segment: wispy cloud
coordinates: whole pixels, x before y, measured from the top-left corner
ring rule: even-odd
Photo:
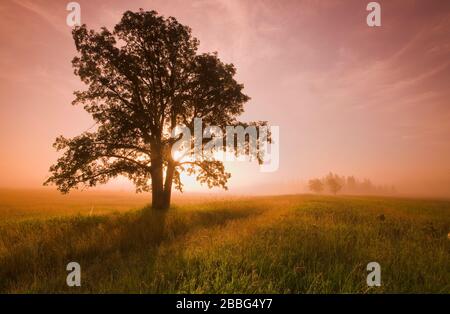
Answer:
[[[61,18],[64,15],[57,16],[59,15],[52,15],[49,10],[49,7],[45,7],[38,4],[34,1],[26,0],[11,0],[16,4],[21,7],[31,12],[36,15],[43,20],[55,30],[62,34],[66,36],[70,36],[70,32],[67,30],[67,26],[65,22],[65,19]],[[61,11],[65,10],[65,3],[61,3]]]

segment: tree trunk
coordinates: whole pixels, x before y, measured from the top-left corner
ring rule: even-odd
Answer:
[[[160,157],[152,160],[152,171],[151,175],[152,187],[152,209],[165,209],[164,202],[164,197],[163,174],[163,170],[162,161]]]
[[[169,162],[166,172],[165,182],[163,182],[163,172],[162,161],[158,160],[154,160],[151,164],[155,165],[152,172],[152,209],[163,210],[168,209],[170,206],[172,185],[173,177],[175,168],[173,164]]]
[[[164,194],[163,205],[166,210],[170,207],[171,198],[171,194],[173,178],[175,168],[171,161],[170,163],[169,161],[166,173],[165,181],[164,186]]]

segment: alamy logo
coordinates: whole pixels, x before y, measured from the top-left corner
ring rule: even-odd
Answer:
[[[368,286],[370,287],[377,286],[381,286],[381,267],[379,263],[375,262],[369,262],[367,266],[367,271],[371,271],[370,272],[367,276],[367,280],[366,281]]]
[[[225,130],[217,126],[207,126],[203,129],[203,123],[201,118],[194,118],[193,135],[190,128],[182,125],[175,127],[171,135],[176,140],[171,149],[172,158],[181,164],[196,161],[208,160],[231,161],[250,161],[257,160],[260,164],[260,172],[273,172],[279,169],[279,126],[255,125],[246,125],[226,126]]]
[[[69,287],[72,287],[77,286],[77,287],[81,286],[81,267],[79,263],[75,262],[71,262],[67,264],[66,269],[66,270],[71,272],[66,276],[66,282]]]
[[[77,26],[81,26],[81,7],[79,3],[75,2],[71,2],[67,4],[66,9],[66,10],[71,12],[67,15],[66,22],[69,27]]]
[[[372,11],[368,14],[366,22],[369,27],[373,27],[377,26],[377,27],[381,26],[381,7],[379,3],[375,2],[369,2],[366,8],[367,11]]]

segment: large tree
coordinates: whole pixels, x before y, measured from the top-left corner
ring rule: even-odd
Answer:
[[[217,186],[225,188],[229,174],[225,170],[222,162],[211,158],[196,160],[175,160],[170,153],[177,138],[170,135],[177,125],[183,125],[194,133],[194,118],[201,118],[204,126],[215,125],[222,129],[231,125],[251,125],[237,121],[237,117],[243,112],[243,104],[250,99],[243,92],[243,85],[236,82],[234,78],[236,71],[234,65],[223,63],[215,53],[197,53],[199,42],[191,33],[191,28],[181,24],[173,17],[165,18],[156,12],[141,10],[137,12],[127,11],[112,32],[105,28],[98,32],[87,29],[85,25],[73,29],[73,36],[78,54],[72,61],[75,73],[87,86],[87,90],[75,92],[74,104],[82,104],[87,112],[91,114],[96,124],[95,131],[87,131],[73,138],[58,137],[53,146],[63,153],[55,165],[50,167],[51,175],[44,184],[54,183],[63,194],[78,186],[91,187],[123,174],[135,183],[137,192],[152,190],[152,208],[163,209],[170,207],[172,184],[181,190],[180,173],[186,171],[197,176],[198,180],[210,187]]]

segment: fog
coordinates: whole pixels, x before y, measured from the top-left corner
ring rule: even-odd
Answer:
[[[449,89],[450,67],[449,55],[450,1],[422,1],[418,2],[388,1],[382,3],[382,27],[371,28],[366,25],[366,3],[358,1],[137,1],[129,2],[116,0],[105,3],[98,1],[78,1],[82,9],[82,22],[95,29],[105,25],[110,29],[127,9],[154,9],[167,16],[172,15],[192,28],[193,33],[200,41],[200,51],[217,51],[220,59],[236,65],[238,80],[245,85],[244,91],[253,99],[246,105],[243,120],[264,120],[280,128],[279,149],[279,170],[264,174],[255,163],[229,162],[226,167],[232,174],[229,193],[256,194],[306,193],[309,179],[326,176],[330,171],[344,177],[353,176],[361,180],[370,179],[375,185],[394,186],[397,195],[450,197],[450,123]],[[48,175],[48,168],[59,157],[51,145],[57,135],[75,136],[88,129],[93,121],[82,108],[71,106],[74,91],[84,88],[71,69],[71,60],[76,54],[69,27],[65,23],[67,12],[59,1],[34,1],[16,0],[0,3],[0,38],[0,143],[2,150],[0,157],[0,187],[17,188],[39,188]],[[186,192],[209,192],[207,187],[200,188],[192,177],[184,176]],[[102,189],[132,189],[131,185],[121,178]]]

